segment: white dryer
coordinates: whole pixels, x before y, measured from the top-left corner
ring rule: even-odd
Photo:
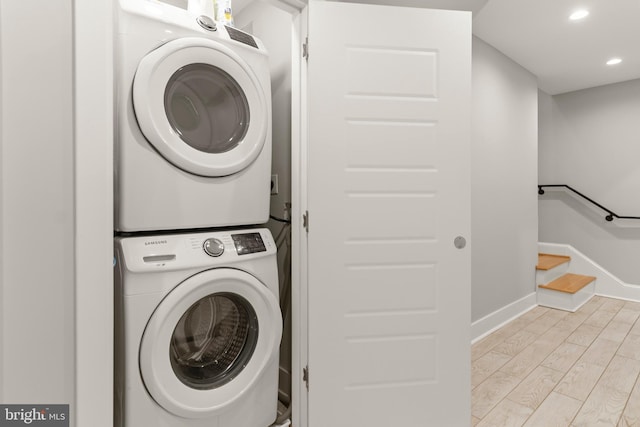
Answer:
[[[278,280],[275,242],[267,229],[246,230],[140,237],[122,237],[116,239],[115,388],[115,427],[265,427],[273,423],[277,416],[279,353],[282,323],[278,300]]]
[[[205,228],[267,223],[269,212],[271,156],[271,94],[267,52],[259,39],[230,27],[218,25],[206,16],[196,16],[183,9],[154,0],[119,0],[115,66],[116,84],[115,229],[124,232]]]

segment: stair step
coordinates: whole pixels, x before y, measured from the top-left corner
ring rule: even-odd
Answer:
[[[536,270],[549,270],[555,267],[568,262],[572,259],[568,256],[542,253],[538,253],[538,263],[536,266]]]
[[[576,293],[588,285],[596,279],[596,277],[568,273],[555,280],[547,284],[538,286],[542,288],[572,294]]]

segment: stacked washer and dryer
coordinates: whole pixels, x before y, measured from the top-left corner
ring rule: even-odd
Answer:
[[[254,227],[268,221],[269,213],[271,150],[270,79],[266,52],[260,40],[228,26],[218,25],[209,17],[154,0],[119,0],[115,51],[116,101],[115,230],[116,278],[115,295],[115,425],[119,427],[267,427],[277,418],[278,354],[283,325],[278,300],[277,248],[268,229]]]

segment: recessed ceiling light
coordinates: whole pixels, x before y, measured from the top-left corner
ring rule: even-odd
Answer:
[[[574,21],[583,19],[587,16],[589,15],[589,11],[582,9],[584,10],[579,10],[573,13],[569,16],[569,19]]]
[[[622,59],[620,58],[612,58],[605,63],[608,65],[616,65],[621,63],[622,61]]]

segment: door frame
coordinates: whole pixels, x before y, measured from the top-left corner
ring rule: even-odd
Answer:
[[[113,287],[113,138],[114,130],[113,103],[113,34],[115,3],[110,0],[87,2],[72,0],[73,10],[73,40],[74,74],[73,78],[74,96],[73,126],[74,130],[74,181],[75,207],[74,211],[75,243],[75,301],[68,302],[74,307],[75,335],[75,348],[67,350],[74,358],[75,376],[69,381],[74,381],[75,401],[71,403],[71,426],[92,425],[96,427],[113,427],[113,318],[114,314]]]
[[[308,32],[308,0],[262,0],[290,14],[292,39],[291,50],[291,211],[291,302],[292,332],[291,403],[292,407],[291,420],[295,427],[308,427],[308,394],[303,372],[308,366],[308,341],[307,337],[308,327],[308,306],[307,291],[308,287],[306,219],[307,205],[307,153],[308,139],[307,134],[308,124],[306,102],[307,67],[303,54]]]
[[[308,284],[307,239],[306,227],[308,219],[307,206],[307,163],[308,129],[306,89],[307,85],[307,67],[303,52],[308,32],[308,10],[306,1],[292,13],[292,77],[291,158],[291,197],[292,201],[291,224],[291,233],[292,255],[291,260],[292,360],[291,384],[292,400],[292,422],[294,426],[308,427],[308,390],[303,373],[308,367]]]

